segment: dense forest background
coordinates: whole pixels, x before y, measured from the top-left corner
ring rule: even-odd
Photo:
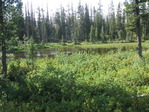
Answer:
[[[17,37],[22,40],[24,37],[30,38],[32,37],[37,43],[44,42],[42,43],[55,42],[75,42],[75,45],[76,44],[83,41],[97,42],[98,41],[104,42],[115,41],[124,41],[131,42],[136,40],[136,35],[135,31],[136,27],[134,24],[135,20],[136,22],[136,17],[133,9],[134,9],[135,4],[132,3],[134,2],[128,2],[127,0],[123,3],[119,3],[116,10],[113,1],[114,0],[111,0],[111,2],[109,5],[109,10],[107,15],[105,15],[100,0],[99,1],[98,8],[93,7],[89,8],[88,4],[83,5],[79,2],[77,10],[72,6],[65,7],[65,9],[62,5],[53,15],[49,11],[47,6],[47,10],[43,10],[43,9],[39,7],[38,9],[33,9],[32,4],[26,5],[25,7],[25,11],[24,15],[22,9],[22,5],[21,3],[19,7],[18,5],[18,10],[20,14],[20,16],[18,17],[14,16],[13,22],[16,26],[17,30]],[[142,41],[143,40],[148,40],[149,38],[149,17],[145,15],[149,12],[149,5],[148,1],[143,1],[139,3],[140,12],[141,26]]]

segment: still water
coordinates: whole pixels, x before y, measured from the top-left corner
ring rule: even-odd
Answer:
[[[118,48],[88,48],[74,47],[64,47],[62,48],[49,48],[37,50],[36,55],[38,57],[42,57],[40,58],[45,57],[54,57],[56,54],[61,53],[65,53],[69,55],[70,55],[75,52],[86,52],[90,53],[94,52],[95,53],[99,53],[101,55],[108,53],[110,51],[114,51],[114,52],[118,50]],[[24,58],[25,58],[25,53],[23,52],[17,52],[19,53],[15,53],[13,54],[15,59]]]

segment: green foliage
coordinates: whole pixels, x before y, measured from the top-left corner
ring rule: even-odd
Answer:
[[[119,40],[124,39],[124,34],[122,30],[121,29],[118,33]]]
[[[91,25],[90,36],[90,42],[95,43],[96,39],[95,38],[95,30],[93,25]]]
[[[59,10],[58,10],[52,14],[48,14],[50,13],[47,6],[46,13],[46,15],[40,6],[38,9],[38,16],[36,19],[35,14],[36,11],[33,9],[32,5],[27,6],[25,12],[24,24],[25,28],[20,20],[21,21],[23,20],[21,16],[16,19],[15,23],[17,23],[17,27],[20,27],[22,24],[22,28],[14,28],[17,30],[17,34],[23,30],[24,31],[26,36],[29,37],[33,37],[35,41],[39,43],[39,42],[43,41],[44,43],[51,42],[61,42],[63,39],[68,42],[72,42],[72,41],[76,44],[79,42],[85,41],[89,41],[92,39],[90,38],[91,26],[93,25],[95,32],[95,34],[93,38],[99,41],[103,42],[103,37],[100,37],[104,35],[105,33],[104,40],[105,42],[109,41],[126,40],[131,40],[132,37],[127,34],[128,31],[128,33],[133,31],[138,32],[136,28],[136,22],[139,17],[141,21],[141,27],[140,31],[143,35],[144,39],[147,40],[149,36],[148,25],[149,27],[148,10],[149,8],[147,0],[144,0],[139,3],[140,12],[140,16],[137,16],[135,12],[135,8],[139,5],[136,5],[132,0],[128,2],[126,0],[124,5],[120,2],[117,7],[117,11],[116,12],[116,7],[112,0],[110,0],[110,3],[108,9],[108,14],[105,15],[103,9],[102,10],[103,5],[100,0],[99,0],[98,5],[99,6],[95,8],[94,6],[89,9],[88,4],[85,5],[80,2],[77,9],[72,5],[71,7],[69,4],[67,8],[60,6]],[[119,36],[118,32],[123,34],[123,36]],[[104,33],[102,31],[102,26],[104,29]],[[21,24],[18,23],[19,20]]]
[[[30,39],[25,42],[25,49],[24,47],[26,54],[27,59],[28,57],[28,64],[31,64],[32,65],[32,69],[34,69],[34,65],[36,53],[36,48],[37,50],[36,43],[35,45],[34,40],[32,36]]]
[[[100,37],[101,35],[102,41],[102,42],[106,42],[106,37],[104,29],[104,27],[102,27]]]
[[[94,36],[95,40],[98,40],[99,36],[97,35],[99,35],[98,28],[96,28],[95,31],[95,38]]]
[[[88,5],[86,3],[85,8],[84,21],[84,25],[85,29],[84,30],[85,36],[85,40],[89,41],[89,39],[90,33],[89,35],[90,31],[90,26],[91,28],[90,22],[90,18]]]
[[[26,61],[24,60],[16,61],[9,63],[8,79],[0,78],[0,86],[2,91],[0,95],[1,98],[0,103],[0,108],[3,112],[7,111],[11,111],[26,112],[24,111],[33,112],[43,111],[48,112],[50,111],[55,112],[69,112],[71,111],[76,112],[80,111],[91,112],[104,112],[102,111],[111,112],[141,112],[147,112],[148,110],[149,96],[148,98],[149,88],[149,60],[148,56],[149,52],[147,50],[144,54],[145,60],[138,59],[137,55],[133,52],[119,52],[115,54],[111,52],[103,56],[93,53],[89,53],[91,54],[81,52],[75,53],[69,56],[63,53],[56,55],[55,59],[40,59],[36,60],[35,65],[35,69],[29,69]],[[14,78],[10,78],[11,75]]]

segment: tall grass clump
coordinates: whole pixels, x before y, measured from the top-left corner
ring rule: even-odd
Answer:
[[[93,53],[80,52],[69,55],[61,53],[56,55],[54,59],[36,59],[35,64],[35,69],[28,68],[25,59],[18,62],[16,61],[9,63],[9,67],[8,78],[6,79],[1,78],[2,82],[1,83],[2,92],[0,95],[1,98],[0,103],[0,110],[3,112],[15,111],[18,112],[57,112],[117,112],[148,112],[149,110],[149,51],[144,52],[144,60],[139,59],[135,52],[123,52],[119,51],[118,53],[114,53],[110,52],[108,54],[100,56],[99,54]]]

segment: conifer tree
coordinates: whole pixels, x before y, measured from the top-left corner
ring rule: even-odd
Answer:
[[[41,42],[42,40],[42,23],[41,10],[39,6],[38,8],[38,15],[37,20],[38,34],[38,42]]]
[[[146,0],[134,0],[130,1],[130,3],[125,5],[126,7],[127,16],[127,20],[128,20],[126,25],[127,29],[131,30],[132,31],[136,34],[137,38],[138,46],[138,55],[141,59],[143,57],[142,52],[142,47],[141,32],[142,34],[141,27],[141,22],[142,16],[147,16],[147,14],[143,14],[142,15],[140,6],[142,3],[146,3],[148,1]]]
[[[14,22],[14,16],[15,18],[19,16],[20,15],[16,12],[19,11],[16,9],[20,7],[19,6],[21,7],[21,0],[7,0],[3,1],[5,0],[0,0],[0,40],[1,44],[2,58],[2,74],[7,74],[7,62],[6,64],[7,56],[6,57],[7,49],[7,40],[8,40],[16,34],[16,29],[15,31],[16,24]],[[8,16],[5,15],[10,15]]]
[[[73,32],[73,41],[76,46],[80,41],[80,37],[81,31],[80,29],[81,29],[79,25],[79,21],[76,21],[75,26]]]
[[[25,35],[28,37],[30,37],[30,32],[29,34],[30,29],[30,25],[29,27],[30,21],[29,23],[30,19],[30,14],[28,9],[30,8],[27,6],[25,6],[25,22],[24,20],[25,28]]]
[[[50,23],[49,10],[47,5],[47,9],[45,21],[45,34],[46,42],[49,42],[51,35],[51,27]]]
[[[85,11],[84,20],[85,34],[85,38],[88,42],[89,41],[89,37],[90,29],[90,19],[89,10],[87,4],[85,6]]]
[[[66,16],[64,7],[61,7],[60,11],[61,9],[61,17],[60,15],[61,19],[60,17],[61,21],[61,41],[63,36],[63,40],[66,40]]]
[[[94,24],[95,30],[95,37],[98,41],[100,38],[100,17],[99,13],[96,13],[95,20],[95,24],[94,22],[95,26]]]
[[[102,41],[102,42],[106,42],[105,31],[104,30],[104,26],[102,26],[101,33],[100,34]]]
[[[61,39],[62,36],[62,34],[61,21],[60,17],[61,18],[60,12],[57,11],[55,15],[55,26],[56,24],[55,28],[56,32],[55,33],[55,39],[58,43],[62,38]]]
[[[24,18],[23,9],[22,8],[23,4],[20,0],[18,3],[19,4],[17,4],[15,9],[17,10],[13,12],[13,16],[14,14],[13,19],[13,20],[16,26],[15,29],[16,27],[16,35],[21,41],[23,39],[24,33]]]
[[[80,28],[77,28],[81,31],[79,31],[80,33],[79,34],[79,38],[80,40],[78,41],[84,41],[85,39],[85,33],[84,20],[85,16],[84,18],[85,14],[84,16],[84,6],[81,5],[81,2],[79,2],[77,14],[77,18],[76,18],[78,22],[78,27]]]
[[[118,7],[116,17],[116,28],[117,32],[121,32],[120,31],[122,32],[122,13],[121,4],[119,2]],[[122,38],[120,37],[119,37],[120,39]],[[119,35],[118,34],[118,36],[119,36]]]
[[[91,25],[90,36],[90,42],[95,43],[96,39],[95,38],[95,30],[93,25]]]
[[[116,16],[116,30],[118,37],[119,40],[124,40],[125,38],[125,26],[124,28],[125,21],[123,15],[123,11],[121,7],[121,3],[119,3],[118,6]]]
[[[110,25],[109,18],[110,17],[106,16],[105,21],[105,26],[104,24],[105,28],[105,34],[106,40],[110,40],[110,29],[109,31],[110,27],[109,28]]]
[[[95,19],[95,28],[96,26],[95,30],[96,28],[95,33],[97,40],[102,40],[100,35],[103,23],[103,19],[102,8],[101,0],[99,0],[98,7],[97,11],[94,12],[96,12]]]
[[[30,12],[30,16],[29,14],[30,18],[30,24],[29,22],[30,32],[29,30],[30,33],[28,38],[32,37],[37,43],[38,41],[37,39],[36,41],[37,33],[36,35],[37,30],[35,29],[37,29],[35,17],[35,12],[34,12],[32,4],[31,3]]]
[[[115,11],[114,7],[113,0],[111,0],[111,2],[109,6],[109,14],[108,12],[109,19],[108,17],[109,21],[109,30],[110,40],[115,40],[116,36],[116,32],[115,23]]]

